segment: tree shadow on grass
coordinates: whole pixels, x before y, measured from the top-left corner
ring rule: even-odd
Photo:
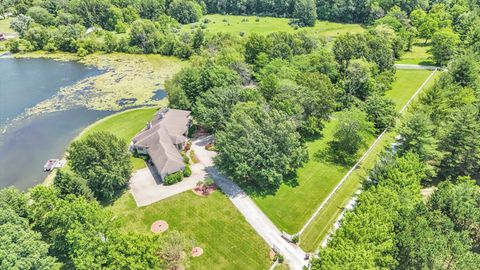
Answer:
[[[327,163],[333,165],[338,165],[346,167],[353,165],[355,162],[354,155],[347,155],[341,154],[338,150],[337,151],[333,142],[329,142],[327,147],[323,149],[318,150],[313,156],[316,161],[321,162]]]
[[[265,197],[270,195],[274,196],[282,184],[284,184],[290,187],[295,187],[299,185],[298,180],[297,173],[295,172],[291,172],[286,175],[283,176],[283,182],[277,183],[273,183],[270,185],[266,186],[262,186],[251,184],[247,184],[245,183],[239,184],[244,191],[250,196],[259,197]]]

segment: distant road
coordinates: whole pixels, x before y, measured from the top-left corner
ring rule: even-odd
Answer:
[[[419,70],[430,70],[441,69],[440,67],[436,66],[423,65],[409,64],[395,64],[394,66],[398,69],[402,69]]]

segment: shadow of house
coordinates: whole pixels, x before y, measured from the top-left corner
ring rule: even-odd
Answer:
[[[185,164],[182,156],[180,152],[185,146],[187,142],[187,136],[188,130],[191,124],[191,120],[190,111],[178,110],[165,108],[159,110],[154,116],[153,120],[147,124],[146,128],[134,137],[130,146],[130,150],[140,155],[145,155],[149,157],[149,168],[154,176],[159,176],[161,181],[168,175],[185,169]],[[155,171],[151,171],[154,167]]]

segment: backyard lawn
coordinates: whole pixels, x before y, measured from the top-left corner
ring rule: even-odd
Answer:
[[[158,108],[139,108],[141,109],[136,109],[124,111],[98,121],[87,128],[78,136],[80,138],[97,131],[105,131],[110,132],[123,139],[128,143],[129,143],[134,136],[146,126],[146,123],[152,119],[155,112]],[[143,159],[131,157],[134,169],[137,170],[146,166]]]
[[[333,37],[347,32],[356,33],[364,31],[364,28],[358,24],[337,23],[325,21],[318,21],[314,27],[299,28],[296,30],[288,24],[289,18],[260,17],[252,16],[246,16],[224,15],[215,14],[213,15],[208,15],[201,19],[200,22],[192,24],[184,25],[182,30],[194,29],[198,25],[206,25],[206,31],[212,33],[223,32],[227,32],[237,36],[242,32],[246,35],[253,33],[266,34],[279,31],[292,33],[304,30],[319,36],[328,37]],[[206,24],[204,23],[205,19],[210,21]]]
[[[318,159],[315,154],[324,149],[332,138],[335,121],[334,115],[333,120],[325,126],[323,138],[307,143],[310,158],[308,163],[298,170],[298,186],[293,187],[285,185],[282,185],[275,195],[271,195],[263,197],[255,197],[254,199],[257,204],[275,224],[278,228],[292,234],[298,232],[309,218],[347,172],[350,167],[331,163]],[[397,108],[401,108],[406,103],[408,99],[418,88],[425,80],[432,71],[425,71],[407,70],[397,72],[397,78],[392,90],[385,93],[397,103]],[[344,188],[337,192],[340,196],[332,201],[334,205],[332,213],[321,213],[321,220],[332,219],[332,215],[336,217],[335,212],[340,208],[336,205],[344,205],[344,203],[357,189],[362,177],[359,175],[355,181],[346,181]],[[369,156],[369,158],[375,159],[377,153],[382,149],[384,145],[389,145],[385,142],[381,142]],[[318,235],[321,231],[325,229],[320,226],[310,226],[316,229],[311,235]],[[313,238],[302,238],[302,244],[312,240],[315,242]],[[367,148],[359,150],[357,156],[360,157]],[[372,136],[369,141],[369,145],[373,142],[375,138]],[[306,245],[308,250],[312,245]]]
[[[201,246],[204,250],[204,254],[200,257],[190,259],[192,269],[268,269],[272,263],[269,257],[269,247],[254,231],[224,194],[218,191],[207,197],[196,196],[192,191],[188,191],[145,207],[137,208],[131,193],[126,193],[110,208],[121,222],[124,232],[150,233],[150,225],[157,220],[165,220],[169,226],[169,230],[175,230],[179,231],[192,240],[192,246]]]

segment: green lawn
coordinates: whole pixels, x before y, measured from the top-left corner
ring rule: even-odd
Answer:
[[[396,70],[396,79],[392,86],[392,90],[386,92],[385,95],[395,101],[397,111],[400,111],[401,109],[411,97],[414,92],[419,88],[432,72],[433,71],[427,70]]]
[[[307,251],[315,251],[319,246],[332,227],[338,216],[360,186],[362,181],[367,177],[370,170],[375,164],[379,155],[383,150],[394,142],[395,132],[393,131],[386,134],[377,144],[359,167],[358,169],[354,171],[339,189],[332,197],[301,236],[301,247]],[[400,110],[421,84],[425,81],[432,71],[418,70],[397,70],[397,78],[391,90],[385,93],[397,103],[397,110]],[[431,86],[439,73],[437,73],[427,84],[425,87]]]
[[[6,18],[8,19],[4,19],[0,20],[0,33],[6,33],[15,32],[11,29],[10,28],[10,24],[11,18]]]
[[[110,208],[119,219],[125,232],[133,231],[143,233],[150,233],[150,227],[153,222],[160,219],[167,221],[170,230],[176,230],[181,232],[191,239],[193,245],[202,247],[205,253],[200,257],[191,259],[191,269],[268,269],[272,263],[269,257],[269,247],[254,231],[223,193],[217,191],[207,198],[194,195],[192,191],[188,191],[146,207],[137,208],[132,196],[128,193],[123,196]]]
[[[307,143],[310,158],[308,163],[298,170],[298,186],[293,187],[285,185],[281,186],[275,195],[271,195],[263,197],[253,197],[256,203],[276,225],[280,229],[290,233],[294,233],[298,232],[309,218],[351,167],[334,164],[317,159],[314,155],[326,147],[328,142],[332,139],[335,120],[333,120],[326,125],[323,138]],[[397,103],[397,107],[401,108],[409,98],[427,78],[431,71],[402,70],[397,73],[397,78],[392,90],[385,93]],[[341,195],[336,199],[334,204],[340,204],[351,196],[357,189],[361,176],[355,181],[347,181],[344,188],[337,193]],[[335,213],[327,213],[321,218],[324,222],[326,218],[336,217]],[[318,235],[323,228],[313,226],[318,230],[311,235]],[[379,152],[384,144],[382,141],[374,152]],[[359,150],[357,155],[359,158],[367,148]],[[369,145],[376,139],[372,136],[369,141]],[[373,153],[369,157],[375,157],[375,153]],[[308,240],[303,239],[303,243],[308,242]]]
[[[78,136],[80,138],[97,131],[108,131],[125,140],[129,143],[134,136],[145,127],[147,122],[151,120],[157,108],[139,108],[141,109],[136,109],[124,111],[98,121],[87,128]],[[143,160],[139,158],[131,157],[134,169],[137,170],[146,166]]]
[[[353,24],[337,23],[325,21],[318,21],[314,27],[299,28],[296,30],[288,24],[289,18],[260,17],[252,16],[246,16],[224,15],[215,14],[213,15],[208,15],[201,19],[200,22],[192,24],[184,25],[182,30],[186,31],[190,29],[194,29],[196,26],[204,24],[204,19],[206,18],[211,21],[206,24],[206,31],[211,33],[226,32],[239,36],[241,31],[247,35],[253,33],[266,34],[279,31],[293,33],[301,30],[305,30],[319,36],[328,37],[333,37],[347,32],[356,33],[364,31],[364,28],[358,24]],[[255,21],[257,17],[260,21]]]
[[[411,64],[430,65],[434,65],[434,62],[432,60],[432,55],[427,51],[430,49],[430,45],[426,45],[422,43],[418,43],[413,46],[412,47],[411,51],[407,52],[402,56],[400,60],[396,61],[396,63],[403,64]]]

